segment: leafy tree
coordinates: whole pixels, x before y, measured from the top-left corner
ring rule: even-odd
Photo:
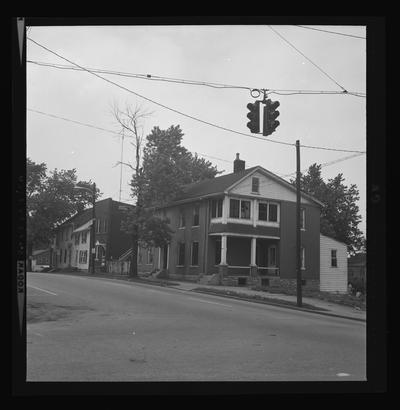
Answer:
[[[75,190],[74,186],[77,182],[76,169],[66,170],[56,170],[52,171],[47,176],[47,167],[45,163],[38,164],[27,157],[27,171],[26,194],[27,204],[26,208],[27,226],[27,257],[32,256],[32,252],[35,247],[45,247],[49,245],[56,226],[83,209],[92,202],[92,196],[89,192],[82,190]],[[90,182],[80,181],[87,186]],[[101,194],[97,189],[96,198]],[[29,264],[28,269],[32,269]]]
[[[154,208],[170,201],[182,192],[183,185],[196,182],[208,178],[213,178],[219,171],[209,162],[190,153],[186,148],[181,145],[183,134],[179,126],[172,126],[165,130],[155,127],[147,137],[147,141],[143,151],[143,159],[142,164],[136,163],[136,168],[131,180],[132,196],[137,199],[136,207],[129,212],[123,225],[123,229],[132,234],[137,244],[143,247],[160,247],[166,245],[169,241],[173,232],[169,226],[169,220],[155,215]],[[137,276],[137,262],[136,247],[132,253],[130,276]]]
[[[154,127],[147,139],[146,145],[144,149],[142,173],[138,178],[134,176],[132,180],[132,187],[141,186],[144,204],[148,206],[155,206],[160,205],[172,200],[183,192],[183,186],[192,183],[198,182],[205,179],[213,178],[219,173],[216,167],[209,162],[189,152],[186,148],[181,145],[183,134],[179,126],[170,126],[167,130],[162,130],[158,127]]]
[[[332,237],[347,244],[349,253],[353,253],[362,248],[364,241],[362,233],[358,228],[361,218],[357,204],[359,197],[359,192],[355,183],[349,187],[344,184],[345,180],[341,173],[326,182],[321,178],[321,166],[315,163],[308,168],[307,174],[302,174],[300,178],[300,186],[301,190],[310,194],[325,204],[321,211],[321,233]],[[291,183],[295,185],[296,180],[291,180]]]

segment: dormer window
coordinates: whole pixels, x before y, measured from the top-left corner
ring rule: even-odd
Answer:
[[[259,193],[259,178],[257,177],[253,177],[252,180],[252,193]]]

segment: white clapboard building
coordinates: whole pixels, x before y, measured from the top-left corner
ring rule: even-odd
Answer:
[[[320,234],[320,291],[346,293],[348,289],[348,270],[347,245],[327,236]]]

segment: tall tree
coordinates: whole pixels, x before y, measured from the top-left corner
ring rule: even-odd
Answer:
[[[122,228],[133,236],[133,242],[130,275],[137,276],[137,245],[144,247],[160,247],[165,245],[169,242],[172,232],[167,218],[158,216],[153,212],[155,206],[164,204],[177,196],[182,190],[183,185],[199,181],[206,178],[213,178],[219,171],[209,162],[190,153],[186,148],[181,145],[183,134],[179,126],[172,126],[165,131],[156,126],[147,137],[147,141],[143,151],[143,159],[140,164],[137,156],[135,169],[131,164],[127,164],[134,170],[131,182],[132,197],[136,198],[136,207],[127,214]],[[135,136],[135,128],[131,127]]]
[[[47,174],[47,167],[45,163],[38,164],[27,157],[27,175],[26,192],[27,204],[26,208],[27,226],[27,253],[29,264],[33,249],[36,247],[45,247],[49,245],[55,229],[58,225],[76,213],[82,211],[87,205],[91,204],[92,199],[91,194],[85,191],[78,191],[73,188],[77,182],[76,169],[66,170],[54,170]],[[79,181],[83,184],[88,184],[91,182]],[[96,197],[100,195],[99,189],[97,190]],[[27,269],[32,269],[30,264]]]
[[[183,192],[184,185],[197,182],[206,179],[214,178],[219,172],[215,166],[210,162],[198,157],[197,154],[194,155],[181,145],[184,134],[178,125],[169,127],[167,130],[162,130],[158,127],[154,127],[150,134],[148,135],[143,157],[143,172],[139,179],[132,178],[132,186],[142,186],[143,199],[147,206],[155,206],[163,204],[175,198]]]
[[[332,237],[347,244],[349,253],[353,253],[362,248],[364,241],[363,235],[358,226],[361,220],[357,203],[359,199],[359,192],[355,183],[349,187],[344,184],[345,180],[341,173],[325,182],[321,176],[321,166],[315,163],[308,168],[307,174],[301,174],[300,183],[301,190],[308,193],[318,199],[326,205],[321,211],[321,233]],[[291,183],[295,184],[296,180],[291,180]]]
[[[131,235],[132,240],[129,277],[138,277],[138,254],[139,246],[143,247],[152,246],[162,246],[168,242],[170,238],[170,229],[168,225],[168,220],[157,217],[151,212],[145,208],[142,191],[142,172],[141,164],[143,133],[143,120],[151,114],[147,112],[141,107],[137,106],[133,109],[128,105],[122,110],[114,103],[113,110],[113,115],[120,127],[122,132],[122,137],[126,136],[131,139],[131,144],[135,149],[135,164],[128,162],[124,162],[121,157],[120,164],[129,166],[133,172],[133,178],[138,182],[132,188],[132,195],[136,200],[136,204],[134,208],[127,212],[121,227],[124,231]]]

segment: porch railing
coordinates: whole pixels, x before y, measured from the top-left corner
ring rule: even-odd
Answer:
[[[267,276],[279,276],[279,268],[277,267],[258,267],[258,274],[262,276],[264,275]]]

